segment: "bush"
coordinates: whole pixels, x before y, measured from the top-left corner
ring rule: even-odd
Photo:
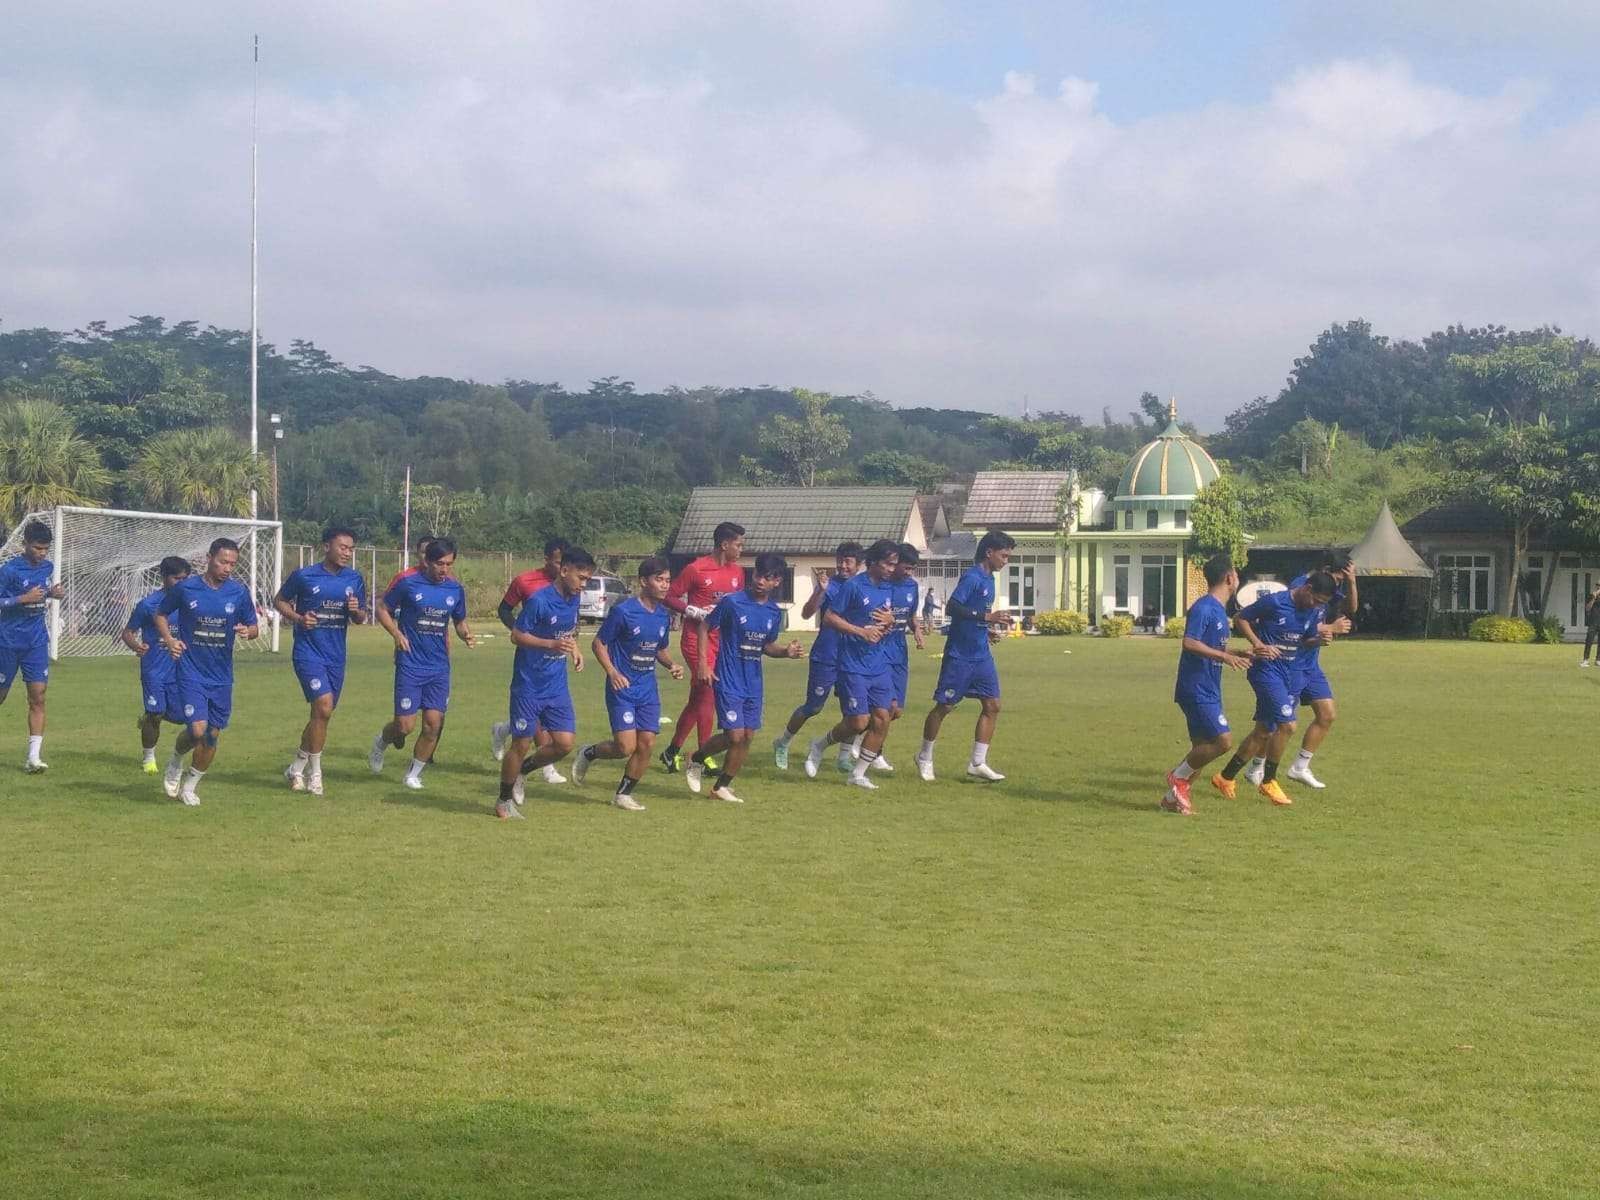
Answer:
[[[1562,644],[1565,637],[1565,628],[1559,618],[1553,615],[1545,615],[1532,619],[1535,629],[1536,641],[1541,644]]]
[[[1186,623],[1182,617],[1172,617],[1167,620],[1163,630],[1163,636],[1169,639],[1180,640],[1185,636]]]
[[[1476,641],[1521,644],[1533,643],[1535,636],[1533,624],[1524,618],[1488,615],[1473,621],[1468,631],[1468,639]]]
[[[1471,613],[1451,612],[1433,612],[1429,614],[1427,636],[1448,639],[1463,639],[1468,637],[1470,627],[1476,618]]]
[[[1085,614],[1076,611],[1059,609],[1040,612],[1033,617],[1033,628],[1041,634],[1055,636],[1084,634],[1088,628],[1088,620]]]
[[[1133,618],[1128,616],[1103,616],[1099,624],[1099,628],[1102,635],[1109,638],[1119,638],[1129,635],[1133,631],[1134,625]]]

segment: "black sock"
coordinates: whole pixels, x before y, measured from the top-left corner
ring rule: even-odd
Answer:
[[[582,752],[582,757],[587,761],[593,762],[595,758],[595,747],[591,745],[585,747]]]
[[[719,773],[713,785],[713,790],[718,790],[730,786],[732,781],[732,776],[726,773]]]
[[[530,755],[524,759],[519,769],[519,773],[525,776],[531,773],[535,769],[534,764],[534,756]]]
[[[624,774],[618,786],[617,795],[631,795],[634,789],[639,781],[625,774]]]
[[[665,758],[675,758],[681,754],[682,749],[681,745],[675,742],[670,742],[661,755]]]
[[[499,802],[509,802],[513,800],[512,792],[514,786],[503,781],[500,783],[499,798]]]
[[[1233,780],[1244,767],[1249,760],[1240,754],[1235,754],[1221,772],[1222,779]]]
[[[1263,784],[1273,781],[1276,775],[1279,763],[1272,760],[1264,760]]]
[[[691,761],[695,763],[704,766],[706,753],[703,748],[694,752],[691,756]]]

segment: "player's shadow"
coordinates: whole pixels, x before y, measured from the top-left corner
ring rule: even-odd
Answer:
[[[442,789],[435,790],[413,791],[400,785],[393,794],[385,794],[379,802],[385,805],[404,806],[466,816],[494,816],[493,801],[482,796],[467,798],[458,793],[448,794]]]
[[[1008,781],[1006,800],[1010,802],[1030,802],[1055,805],[1091,805],[1123,811],[1157,812],[1160,790],[1152,786],[1147,774],[1131,777],[1126,787],[1114,782],[1108,787],[1097,788],[1080,785],[1054,787],[1044,784],[1020,783],[1013,787]]]

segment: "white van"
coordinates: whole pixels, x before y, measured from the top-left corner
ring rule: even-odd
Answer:
[[[612,606],[626,598],[628,592],[624,581],[615,577],[597,574],[589,578],[580,597],[579,620],[597,623],[602,622]]]

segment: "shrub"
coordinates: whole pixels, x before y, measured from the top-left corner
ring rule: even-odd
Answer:
[[[1163,636],[1169,639],[1181,640],[1185,634],[1186,623],[1182,617],[1168,618],[1163,630]]]
[[[1113,616],[1103,616],[1098,626],[1102,635],[1109,638],[1118,638],[1130,635],[1134,627],[1133,618],[1128,616]]]
[[[1536,641],[1542,644],[1560,644],[1564,641],[1565,633],[1565,628],[1559,618],[1553,615],[1545,615],[1532,619],[1535,627]]]
[[[1477,641],[1522,644],[1532,643],[1536,637],[1533,624],[1524,618],[1490,615],[1479,618],[1472,623],[1468,632],[1468,639]]]
[[[1033,627],[1041,634],[1054,636],[1083,634],[1088,629],[1088,620],[1085,614],[1076,611],[1059,609],[1040,612],[1033,617]]]
[[[1469,630],[1475,618],[1471,613],[1451,612],[1434,612],[1429,615],[1427,636],[1448,639],[1465,639]]]

